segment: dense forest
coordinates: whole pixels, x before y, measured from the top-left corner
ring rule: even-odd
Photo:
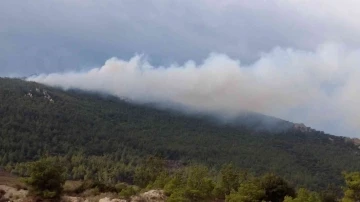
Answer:
[[[345,141],[345,138],[330,135],[317,131],[303,131],[288,126],[280,130],[259,129],[254,125],[262,123],[252,120],[250,126],[246,117],[230,123],[217,122],[214,118],[200,114],[194,115],[157,108],[150,105],[133,104],[125,100],[92,92],[85,92],[77,90],[64,91],[59,89],[17,79],[0,78],[0,165],[16,174],[25,176],[29,174],[27,162],[38,160],[42,157],[57,158],[66,164],[67,179],[96,180],[114,184],[120,182],[141,184],[136,177],[136,170],[141,168],[145,159],[152,155],[164,160],[167,167],[176,169],[193,165],[202,164],[211,172],[217,172],[225,165],[231,163],[235,168],[257,176],[270,172],[280,176],[296,188],[304,187],[313,190],[324,190],[333,184],[338,188],[345,183],[342,175],[343,171],[351,172],[360,170],[360,150],[350,142]],[[287,121],[280,125],[291,126]]]

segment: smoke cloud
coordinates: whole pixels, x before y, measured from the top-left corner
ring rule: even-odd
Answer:
[[[88,71],[45,74],[28,78],[30,80],[53,86],[58,86],[65,89],[76,88],[87,90],[104,92],[117,96],[127,98],[142,103],[150,102],[161,103],[167,102],[180,104],[199,111],[212,112],[220,112],[230,115],[234,115],[244,110],[252,111],[276,117],[295,122],[301,122],[320,130],[343,136],[357,136],[356,131],[360,130],[360,96],[359,92],[360,84],[360,50],[348,48],[338,44],[323,44],[313,51],[307,51],[282,48],[275,48],[271,51],[261,55],[260,59],[251,64],[243,65],[241,61],[218,53],[212,53],[202,63],[198,64],[190,60],[181,65],[174,64],[166,67],[160,66],[152,66],[143,55],[136,55],[127,61],[115,58],[108,59],[102,67],[92,69]]]

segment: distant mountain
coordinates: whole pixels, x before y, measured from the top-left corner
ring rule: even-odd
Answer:
[[[243,114],[232,120],[222,121],[209,115],[199,113],[195,114],[183,113],[173,110],[159,109],[159,106],[133,104],[115,97],[76,90],[65,91],[40,84],[16,79],[0,78],[0,165],[4,166],[34,160],[45,154],[49,155],[72,156],[81,155],[91,157],[107,158],[110,167],[112,162],[121,161],[135,164],[141,158],[150,154],[160,156],[171,161],[184,163],[199,162],[217,168],[222,164],[232,162],[239,167],[255,173],[272,172],[279,174],[297,186],[304,186],[315,189],[326,187],[329,183],[342,184],[341,171],[349,171],[360,170],[360,150],[354,143],[346,138],[329,135],[309,128],[301,124],[296,124],[264,115],[253,113]]]

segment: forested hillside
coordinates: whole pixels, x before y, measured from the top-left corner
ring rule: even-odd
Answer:
[[[197,116],[187,115],[173,111],[161,110],[147,106],[132,104],[117,98],[74,90],[66,91],[16,79],[0,78],[0,165],[20,175],[26,174],[27,170],[24,166],[23,162],[36,160],[43,156],[56,156],[68,162],[67,172],[70,179],[78,179],[95,178],[107,181],[133,181],[133,169],[146,157],[152,154],[169,161],[169,166],[178,166],[191,163],[203,163],[214,169],[218,169],[223,165],[231,162],[239,168],[254,173],[275,172],[297,187],[304,186],[311,189],[317,189],[324,188],[333,183],[339,185],[343,183],[341,171],[360,171],[360,151],[355,145],[346,142],[344,138],[329,135],[316,131],[304,131],[294,128],[288,127],[284,130],[272,131],[258,130],[252,126],[240,124],[245,119],[240,119],[234,124],[221,124],[206,116]],[[287,121],[282,125],[291,126]]]

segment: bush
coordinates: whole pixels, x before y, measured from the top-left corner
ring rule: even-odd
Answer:
[[[309,190],[302,188],[300,188],[297,193],[297,196],[295,197],[287,196],[285,197],[284,202],[320,202],[322,201],[320,195],[318,193],[309,191]]]
[[[281,202],[283,201],[285,196],[295,197],[295,191],[285,180],[280,177],[273,174],[267,174],[262,177],[260,184],[260,186],[264,191],[265,189],[265,196],[262,200],[276,202]]]
[[[342,202],[347,202],[360,201],[360,172],[352,172],[348,173],[343,173],[345,179],[346,185],[346,187],[344,187],[344,197],[342,200]]]
[[[125,198],[130,198],[132,196],[137,194],[137,190],[132,186],[128,186],[124,189],[122,189],[122,191],[118,194],[121,196]]]
[[[178,190],[178,191],[173,192],[167,200],[167,202],[189,202],[192,201],[185,196],[187,194],[182,190]]]
[[[85,191],[95,189],[99,191],[100,192],[118,192],[117,187],[115,186],[110,185],[97,181],[85,180],[87,181],[83,181],[81,185],[77,187],[74,191],[74,193],[79,194],[85,192]]]
[[[295,196],[295,191],[286,181],[279,177],[273,174],[267,174],[262,177],[249,180],[246,182],[240,184],[238,191],[233,191],[225,197],[227,202],[235,202],[239,201],[246,202],[265,201],[278,202],[282,202],[286,196],[293,197]]]
[[[116,192],[120,193],[120,192],[128,187],[128,185],[124,183],[117,183],[115,186]]]
[[[64,173],[64,168],[56,162],[46,159],[42,159],[36,162],[35,162],[30,165],[30,177],[26,178],[25,182],[30,188],[30,194],[44,199],[59,199],[63,192],[63,186],[65,182]]]
[[[240,186],[237,192],[234,191],[230,193],[230,194],[226,196],[226,202],[239,202],[237,201],[246,202],[252,202],[263,201],[263,199],[265,196],[265,190],[261,188],[259,184],[260,184],[259,181],[255,180],[251,180],[253,181],[248,181],[244,183],[240,184]]]

